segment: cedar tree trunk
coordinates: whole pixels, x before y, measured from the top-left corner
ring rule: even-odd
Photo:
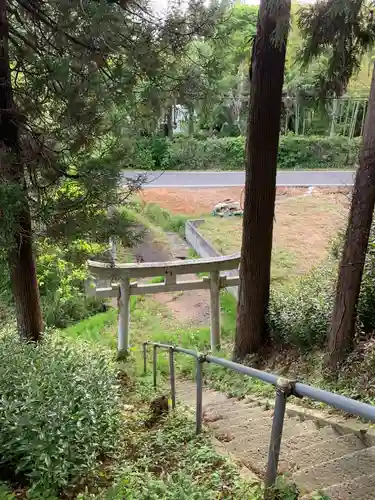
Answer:
[[[1,152],[0,181],[14,186],[16,191],[21,198],[19,205],[15,204],[13,231],[13,241],[8,255],[8,259],[13,296],[15,303],[18,329],[21,336],[27,340],[36,341],[40,339],[43,326],[39,297],[33,248],[31,220],[30,211],[27,198],[27,191],[21,157],[19,134],[19,115],[16,111],[13,99],[10,70],[8,44],[9,32],[7,16],[7,0],[0,0],[0,146]]]
[[[329,334],[329,353],[328,366],[335,369],[338,363],[344,359],[345,355],[353,346],[357,308],[365,259],[373,215],[375,200],[375,65],[373,70],[368,110],[364,130],[363,144],[356,176],[344,246],[340,264],[336,293]]]
[[[240,268],[240,282],[234,355],[235,359],[243,359],[247,354],[258,352],[268,339],[266,320],[269,298],[271,255],[276,186],[276,171],[280,126],[282,93],[287,36],[290,17],[290,0],[282,0],[278,3],[271,0],[261,0],[256,36],[252,53],[252,61],[250,71],[251,85],[247,143],[246,144],[246,171],[242,245]],[[282,24],[283,28],[282,40],[278,40],[278,29]]]

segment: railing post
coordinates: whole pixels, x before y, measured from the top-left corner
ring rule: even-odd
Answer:
[[[143,365],[144,375],[146,375],[147,371],[147,342],[143,342]]]
[[[120,294],[118,302],[119,309],[118,322],[118,356],[126,355],[128,353],[129,345],[129,331],[130,309],[130,282],[129,278],[122,278],[120,282]]]
[[[202,412],[203,404],[202,406],[203,379],[202,374],[203,364],[205,361],[205,356],[199,355],[196,361],[196,433],[199,434],[202,429]]]
[[[211,351],[213,352],[216,350],[220,349],[220,271],[212,271],[210,274],[210,314],[211,320],[210,325],[210,329]]]
[[[272,487],[275,483],[277,476],[278,464],[281,444],[284,420],[285,416],[286,402],[288,397],[292,392],[294,383],[286,379],[280,378],[277,380],[276,391],[275,404],[273,418],[271,435],[269,449],[266,477],[265,483],[266,489]],[[266,492],[266,499],[267,497],[267,490]]]
[[[155,345],[153,345],[153,386],[156,390],[157,384],[157,346]]]
[[[174,356],[174,351],[173,347],[169,347],[169,361],[170,375],[171,395],[172,409],[175,409],[176,403],[176,398],[175,377]]]

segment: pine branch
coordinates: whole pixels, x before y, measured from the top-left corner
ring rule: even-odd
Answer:
[[[89,43],[83,42],[77,38],[71,35],[64,30],[52,19],[39,8],[27,3],[26,4],[27,0],[15,0],[20,6],[33,15],[48,27],[61,33],[70,41],[75,44],[85,49],[93,52],[97,52],[97,49]]]

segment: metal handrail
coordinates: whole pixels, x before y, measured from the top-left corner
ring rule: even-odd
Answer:
[[[275,400],[265,482],[266,488],[274,485],[276,480],[283,428],[285,417],[286,403],[289,396],[304,397],[324,403],[335,408],[363,418],[375,422],[375,406],[364,403],[333,393],[291,380],[286,379],[270,373],[259,370],[221,358],[201,353],[194,350],[167,344],[152,342],[143,342],[144,372],[147,373],[147,345],[153,346],[153,386],[157,387],[157,349],[164,349],[169,351],[169,362],[172,408],[175,409],[176,399],[174,353],[182,353],[194,357],[196,361],[196,432],[200,433],[202,429],[202,407],[203,379],[202,375],[203,363],[212,363],[262,381],[276,387]]]

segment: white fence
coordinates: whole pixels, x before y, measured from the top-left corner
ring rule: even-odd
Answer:
[[[157,262],[137,264],[114,264],[92,261],[88,261],[88,266],[90,273],[93,277],[114,284],[106,288],[97,288],[94,279],[86,289],[88,295],[100,297],[118,297],[119,308],[118,327],[118,353],[124,353],[128,352],[129,344],[130,296],[189,290],[204,289],[210,290],[211,346],[212,351],[220,348],[220,289],[239,285],[239,277],[221,276],[220,272],[238,269],[240,258],[240,253],[235,255],[179,261]],[[209,277],[180,280],[176,279],[181,276],[209,272]],[[138,280],[156,277],[164,277],[164,281],[160,283],[145,283]]]

